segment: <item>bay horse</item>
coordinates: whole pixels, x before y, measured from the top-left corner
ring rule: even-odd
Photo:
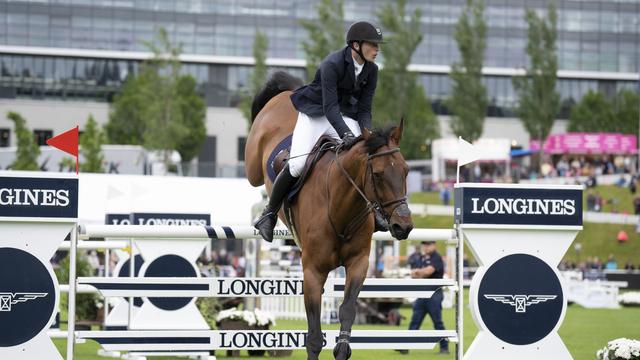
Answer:
[[[403,128],[402,119],[399,125],[375,132],[364,129],[361,140],[348,151],[326,152],[313,167],[304,185],[290,204],[290,224],[281,208],[279,215],[293,234],[302,254],[304,300],[308,327],[306,347],[308,360],[317,360],[323,345],[323,336],[321,330],[321,298],[324,285],[329,273],[340,266],[344,266],[346,273],[344,298],[339,310],[340,334],[333,352],[335,359],[346,360],[352,355],[349,344],[350,332],[355,319],[357,298],[367,274],[372,235],[374,231],[373,205],[378,204],[389,225],[391,234],[399,240],[406,239],[413,227],[411,216],[406,200],[406,178],[409,168],[399,149]],[[293,132],[298,114],[290,99],[291,92],[302,82],[284,72],[277,72],[253,100],[253,120],[245,147],[245,168],[248,180],[254,186],[265,184],[270,195],[272,184],[267,174],[268,160],[274,148]]]

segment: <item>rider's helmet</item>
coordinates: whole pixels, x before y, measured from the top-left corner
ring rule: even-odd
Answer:
[[[346,43],[351,47],[352,42],[357,42],[361,44],[364,41],[377,44],[384,43],[383,39],[382,32],[379,28],[368,22],[364,21],[360,21],[355,23],[351,25],[346,35]]]

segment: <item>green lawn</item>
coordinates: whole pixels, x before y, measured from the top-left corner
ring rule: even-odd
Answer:
[[[582,308],[576,305],[571,305],[568,309],[566,318],[560,330],[560,334],[574,358],[578,360],[595,359],[595,352],[610,340],[621,337],[640,339],[640,308],[624,308],[616,310],[590,310]],[[352,359],[361,360],[376,358],[377,360],[396,359],[427,359],[454,358],[453,354],[448,357],[439,356],[433,351],[411,351],[409,355],[401,356],[392,350],[355,350]],[[104,359],[95,355],[99,345],[95,343],[90,341],[85,344],[76,345],[75,358],[79,360],[91,360]],[[377,325],[356,325],[355,329],[395,330],[406,329],[411,313],[410,307],[403,307],[400,312],[407,317],[403,322],[401,327],[397,327]],[[477,330],[469,312],[465,311],[464,341],[465,349],[471,344]],[[283,330],[306,329],[306,321],[290,321],[280,320],[275,328]],[[444,317],[446,329],[452,329],[454,325],[454,310],[444,310]],[[307,359],[304,350],[296,351],[290,359],[295,360]],[[55,340],[56,344],[61,352],[65,354],[66,342],[62,340]],[[324,350],[321,355],[321,359],[333,359],[330,350]],[[423,324],[424,331],[432,328],[431,320],[427,318]],[[323,325],[323,329],[338,329],[338,325]],[[219,353],[218,359],[228,359]],[[248,357],[247,352],[242,352],[242,357]]]

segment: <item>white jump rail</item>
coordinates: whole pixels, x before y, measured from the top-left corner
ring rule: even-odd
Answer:
[[[255,228],[248,226],[181,226],[159,225],[150,226],[146,225],[79,225],[79,239],[103,238],[118,239],[140,238],[171,239],[236,239],[259,238],[260,236]],[[407,240],[412,241],[454,241],[455,235],[453,229],[413,229]],[[274,233],[274,239],[290,239],[293,235],[285,228],[275,228]],[[387,232],[375,232],[372,240],[383,241],[396,240]]]
[[[304,349],[306,345],[306,330],[197,331],[153,330],[149,331],[129,330],[125,331],[84,331],[74,332],[73,341],[83,342],[88,339],[98,341],[106,351],[122,350],[139,352],[150,351],[154,353],[165,351],[207,351],[221,349]],[[271,297],[301,295],[303,280],[298,278],[141,278],[130,277],[126,278],[80,278],[72,285],[79,285],[82,291],[97,287],[105,296],[186,297],[221,296],[246,297],[266,296]],[[82,248],[124,248],[134,239],[238,239],[259,238],[257,231],[251,226],[187,226],[105,225],[79,225],[77,235]],[[461,345],[461,314],[457,314],[456,330],[400,331],[356,330],[352,332],[351,343],[352,349],[433,349],[443,338]],[[367,279],[359,296],[364,297],[388,298],[429,297],[438,289],[445,286],[457,287],[457,281],[446,279]],[[461,246],[453,229],[413,229],[407,241],[442,241]],[[328,298],[343,296],[345,279],[329,278],[323,294]],[[294,288],[294,294],[265,294],[260,285],[279,282]],[[325,338],[324,348],[334,348],[339,334],[338,330],[322,331]],[[293,236],[287,229],[279,228],[274,231],[274,238],[289,239]],[[390,233],[374,233],[372,240],[381,241],[395,240]],[[249,293],[238,292],[231,294],[231,288],[240,289],[250,289]],[[201,286],[197,289],[185,289],[181,286]],[[86,241],[100,238],[109,241]],[[128,243],[112,239],[129,239]]]
[[[94,287],[105,296],[112,297],[244,297],[269,296],[303,296],[303,280],[291,278],[188,278],[168,277],[146,278],[126,278],[82,277],[77,280],[79,285],[85,287]],[[453,279],[374,279],[366,279],[359,294],[359,298],[430,298],[434,292],[443,287],[457,285]],[[343,297],[345,285],[345,278],[328,278],[323,289],[323,297]]]
[[[127,241],[121,240],[97,241],[83,240],[85,241],[78,241],[77,248],[80,250],[105,249],[122,249],[126,248],[130,245]],[[64,250],[69,250],[71,246],[70,242],[64,241],[57,249]]]
[[[306,330],[214,330],[210,331],[158,330],[138,331],[76,331],[76,338],[82,340],[93,340],[101,344],[106,351],[194,351],[227,350],[241,349],[245,350],[260,349],[278,350],[287,349],[304,349],[306,344]],[[433,349],[443,339],[447,339],[452,342],[458,342],[458,337],[455,330],[395,330],[391,331],[369,330],[355,330],[351,332],[350,345],[352,349]],[[323,330],[324,348],[331,349],[335,347],[340,330]]]

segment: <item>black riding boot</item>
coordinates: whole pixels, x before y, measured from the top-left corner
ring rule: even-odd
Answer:
[[[263,239],[271,243],[273,239],[273,231],[277,222],[277,214],[281,206],[283,200],[289,191],[292,185],[296,182],[297,178],[292,176],[287,165],[276,178],[274,182],[271,195],[268,203],[259,219],[254,223],[254,227],[258,230]]]

